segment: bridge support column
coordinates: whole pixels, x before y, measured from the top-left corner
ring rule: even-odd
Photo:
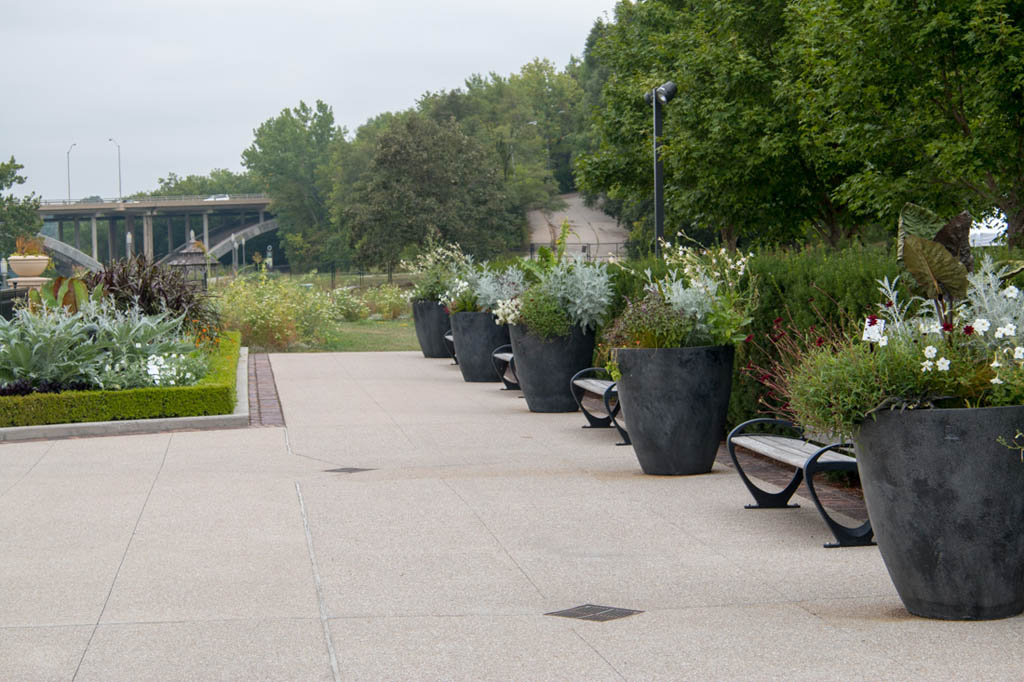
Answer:
[[[153,216],[149,214],[144,215],[143,230],[143,253],[146,259],[150,261],[154,261],[153,224]]]
[[[183,241],[187,241],[189,239],[191,231],[191,227],[190,214],[185,213],[185,219],[184,234]]]
[[[91,224],[91,242],[92,252],[91,254],[94,259],[98,260],[98,249],[97,226],[97,216],[93,215],[90,220]],[[78,226],[76,220],[75,238],[76,244],[76,249],[78,246]]]
[[[108,219],[107,228],[107,245],[108,249],[107,258],[108,262],[112,262],[117,259],[117,251],[116,247],[117,243],[116,234],[116,218],[112,217]]]
[[[205,250],[208,251],[209,249],[209,214],[204,212],[203,217],[203,242]]]
[[[259,210],[259,222],[261,223],[265,221],[265,212],[261,210],[260,212]]]
[[[126,218],[125,231],[126,235],[131,232],[133,243],[135,240],[135,221],[133,215],[128,215]],[[130,258],[133,254],[134,248],[131,252],[126,247],[125,256],[126,258]]]
[[[64,221],[58,221],[58,241],[64,242],[65,238]]]
[[[166,230],[167,228],[167,252],[168,254],[172,252],[174,248],[173,242],[173,238],[172,217],[168,216],[167,221]]]
[[[74,223],[74,243],[76,249],[81,250],[80,243],[80,220],[77,218],[75,218]]]

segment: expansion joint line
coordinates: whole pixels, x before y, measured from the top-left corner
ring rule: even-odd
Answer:
[[[296,480],[295,485],[302,518],[317,596],[320,618],[323,629],[333,675],[335,682],[341,682],[341,678],[336,655],[331,635],[325,599],[311,532],[300,484]]]
[[[164,467],[174,435],[170,434],[158,470],[154,476],[138,515],[130,536],[112,580],[102,607],[85,646],[72,678],[72,682],[76,680],[83,662],[110,600],[115,585],[123,566],[153,491]]]

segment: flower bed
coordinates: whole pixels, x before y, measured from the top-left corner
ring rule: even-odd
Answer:
[[[230,332],[221,335],[221,341],[211,359],[209,373],[193,386],[148,387],[120,390],[70,391],[12,396],[0,396],[0,427],[189,416],[227,414],[234,410],[236,398],[236,371],[240,349],[240,333]]]

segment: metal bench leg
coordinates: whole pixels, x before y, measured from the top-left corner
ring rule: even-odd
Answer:
[[[447,337],[452,334],[452,330],[448,329],[443,336],[443,340],[449,354],[453,361],[452,364],[454,365],[458,365],[458,359],[456,355],[454,342]]]
[[[747,426],[757,423],[769,423],[793,427],[790,423],[781,420],[761,419],[755,419],[744,423],[734,428],[727,438],[727,449],[734,465],[741,479],[755,499],[756,504],[744,506],[749,509],[768,508],[798,508],[799,504],[790,504],[789,501],[798,488],[804,477],[803,469],[797,469],[790,483],[781,491],[773,493],[764,490],[755,485],[746,474],[739,462],[735,452],[733,438],[742,434]]]
[[[813,454],[805,463],[803,469],[808,490],[814,504],[836,539],[836,543],[826,543],[824,547],[829,548],[859,546],[867,546],[876,544],[873,540],[873,532],[869,519],[859,526],[852,528],[839,523],[830,516],[821,503],[815,488],[813,477],[816,472],[837,471],[857,471],[857,462],[819,462],[820,457],[830,450],[842,447],[852,447],[848,444],[834,444],[822,448]]]
[[[603,396],[604,403],[613,425],[623,440],[615,445],[621,446],[631,446],[631,441],[628,432],[619,422],[616,418],[620,413],[621,405],[617,400],[615,408],[611,408],[610,401],[613,394],[618,398],[617,391],[617,383],[613,383],[605,392]]]

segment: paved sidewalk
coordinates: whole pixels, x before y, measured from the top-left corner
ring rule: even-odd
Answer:
[[[270,355],[286,427],[0,444],[0,680],[697,680],[1020,680],[1024,675],[1024,617],[976,624],[919,620],[903,610],[875,548],[822,549],[830,535],[810,504],[795,510],[748,511],[746,491],[730,468],[719,466],[706,476],[673,478],[642,476],[630,448],[617,447],[613,430],[583,430],[580,414],[531,415],[517,392],[499,391],[499,384],[466,384],[448,360],[426,360],[417,353]],[[643,611],[604,623],[543,615],[585,603]]]

